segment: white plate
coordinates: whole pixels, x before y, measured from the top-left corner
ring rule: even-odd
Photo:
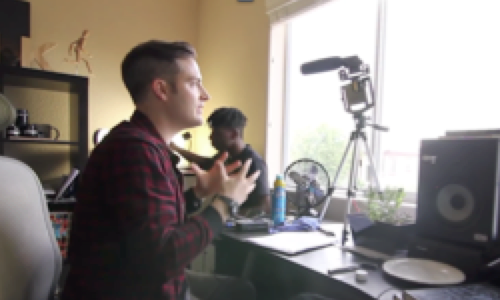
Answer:
[[[400,279],[416,283],[434,285],[444,285],[457,284],[461,283],[465,280],[465,276],[463,272],[449,265],[435,261],[422,259],[404,258],[387,260],[383,265],[383,270],[388,274]]]

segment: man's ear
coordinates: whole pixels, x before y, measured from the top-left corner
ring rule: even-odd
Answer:
[[[170,84],[164,80],[163,79],[157,78],[158,79],[154,79],[151,85],[153,93],[156,97],[164,102],[168,100],[172,92],[172,88]]]
[[[238,138],[240,134],[239,130],[235,128],[231,128],[229,132],[230,133],[230,137],[233,141],[234,140]]]

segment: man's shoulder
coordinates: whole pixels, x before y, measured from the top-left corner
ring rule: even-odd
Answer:
[[[253,173],[253,172],[258,170],[260,171],[260,175],[257,181],[257,185],[263,186],[263,188],[267,189],[268,183],[268,169],[267,164],[263,158],[254,150],[252,148],[250,145],[247,145],[245,157],[244,159],[252,158],[252,164],[250,168],[249,172]]]
[[[144,153],[146,155],[157,154],[161,153],[161,144],[146,132],[140,129],[130,125],[131,124],[125,121],[114,127],[104,139],[95,147],[90,156],[88,164],[101,164],[105,161],[110,161],[119,160],[123,157],[132,155],[131,159],[135,161],[140,160],[142,156],[138,154]]]
[[[123,121],[112,129],[108,135],[105,140],[113,141],[118,142],[128,142],[126,141],[144,142],[155,145],[161,143],[156,136],[147,130],[143,128],[136,126],[132,123],[127,121]]]
[[[105,138],[95,149],[101,148],[109,150],[120,151],[128,149],[135,148],[139,146],[147,148],[149,147],[159,149],[165,148],[161,141],[156,137],[148,131],[133,125],[130,122],[124,121],[114,127]]]

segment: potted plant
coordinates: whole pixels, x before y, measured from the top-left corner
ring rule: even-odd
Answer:
[[[402,225],[407,224],[412,220],[408,214],[402,213],[399,210],[405,196],[404,188],[392,188],[388,187],[380,193],[371,187],[366,192],[367,201],[366,208],[366,213],[372,221],[386,223],[394,225]]]
[[[399,249],[405,249],[413,235],[414,227],[411,217],[407,214],[400,211],[405,195],[404,189],[388,187],[380,193],[376,190],[370,187],[365,194],[367,201],[363,213],[351,216],[351,220],[356,220],[357,224],[365,223],[358,232],[353,232],[354,242],[361,245],[367,243],[371,245],[377,244],[383,248],[389,249],[388,252]]]

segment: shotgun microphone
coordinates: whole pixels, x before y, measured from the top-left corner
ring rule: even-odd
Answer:
[[[343,58],[339,57],[332,57],[320,59],[302,64],[301,67],[301,73],[305,75],[314,74],[323,72],[336,70],[343,67],[347,68],[351,73],[355,73],[360,72],[360,69],[363,63],[358,56],[352,56]]]

